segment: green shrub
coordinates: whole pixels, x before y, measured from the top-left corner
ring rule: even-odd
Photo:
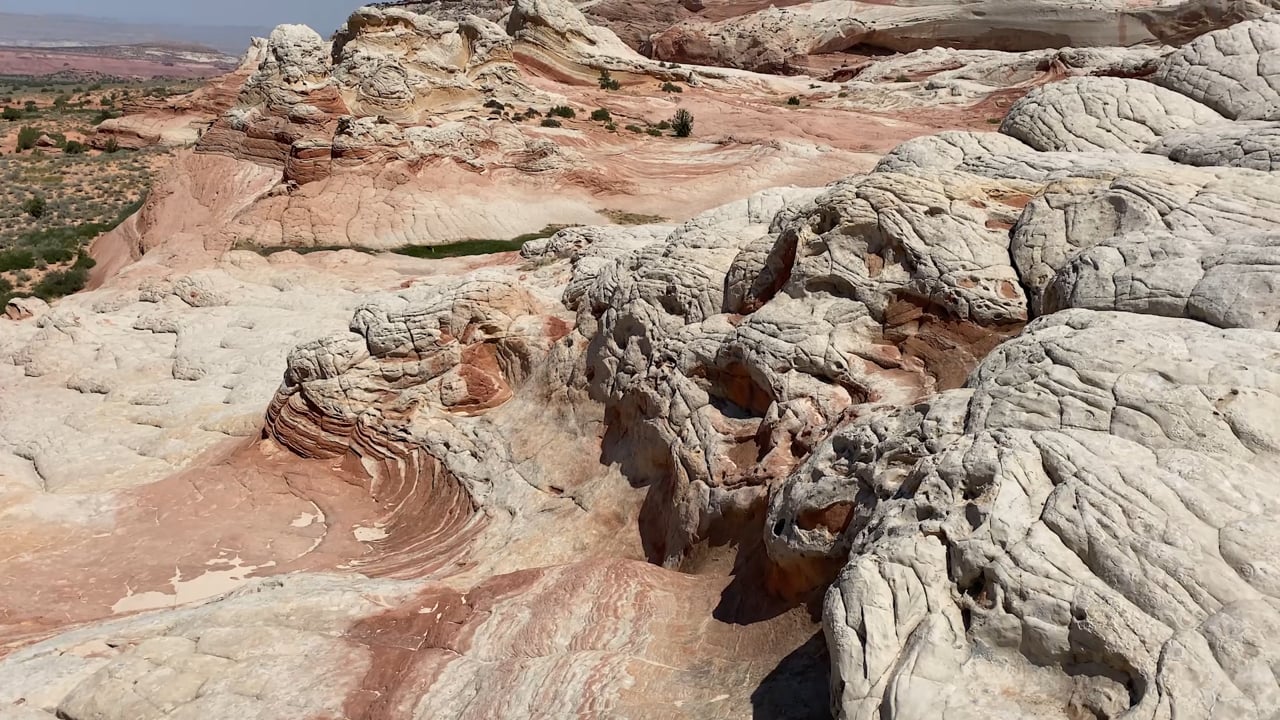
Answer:
[[[662,136],[662,131],[655,127],[651,127],[646,130],[647,134],[651,136],[658,137]]]
[[[45,275],[33,289],[33,294],[42,299],[48,301],[78,292],[84,288],[88,280],[88,268],[77,263],[74,267],[66,270],[55,270]]]
[[[599,122],[608,122],[612,120],[612,117],[610,111],[604,108],[599,108],[591,112],[591,120]]]
[[[22,205],[22,210],[27,214],[34,218],[38,219],[42,217],[45,213],[47,205],[45,198],[38,195],[24,201]]]
[[[4,272],[16,270],[24,270],[34,268],[36,264],[36,259],[34,254],[31,250],[23,248],[16,248],[0,252],[0,272]]]
[[[38,104],[34,101],[29,100],[25,102],[24,109],[25,113],[34,113],[38,112]]]
[[[0,116],[3,120],[12,122],[22,118],[23,115],[21,111],[16,108],[5,106],[1,112],[0,110]]]
[[[40,248],[36,251],[37,257],[47,263],[54,264],[67,262],[76,257],[76,253],[73,249],[62,246],[53,245]]]
[[[14,287],[10,281],[4,277],[0,277],[0,296],[7,295],[13,291]]]
[[[109,119],[113,119],[116,117],[115,113],[105,109],[96,113],[92,121],[92,125],[96,126]]]
[[[655,126],[658,130],[663,131],[671,129],[671,125],[668,120],[661,121]]]
[[[625,129],[633,133],[639,134],[644,132],[644,128],[638,125],[630,124],[626,126],[625,125]]]
[[[562,123],[558,120],[552,117],[548,117],[543,119],[540,123],[542,127],[553,128],[557,128],[562,127]]]
[[[670,123],[677,137],[686,138],[692,135],[694,123],[694,117],[687,109],[678,109]]]
[[[617,132],[617,125],[612,122],[606,122],[604,126],[605,129],[611,132]]]
[[[549,111],[548,115],[556,116],[568,119],[572,119],[576,117],[576,113],[573,108],[566,106],[553,106]]]
[[[17,147],[18,151],[24,151],[34,148],[41,134],[38,129],[30,126],[23,126],[19,131],[17,141]]]
[[[104,153],[113,154],[117,152],[121,149],[118,140],[113,136],[108,138],[103,147]]]
[[[676,84],[669,82],[664,82],[662,86],[661,85],[661,90],[668,93],[682,93],[683,91],[682,87]]]
[[[788,105],[797,106],[801,104],[800,98],[794,95],[789,97],[786,101]]]
[[[620,82],[612,78],[608,70],[601,70],[601,73],[598,79],[599,87],[604,90],[616,91],[620,89]]]
[[[71,140],[66,142],[64,148],[64,153],[71,155],[75,155],[84,154],[88,149],[86,145],[78,141]]]

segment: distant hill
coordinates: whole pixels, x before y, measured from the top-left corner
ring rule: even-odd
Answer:
[[[266,36],[273,29],[268,26],[201,26],[131,23],[73,15],[33,15],[0,12],[0,46],[17,47],[63,47],[146,44],[155,45],[202,46],[237,56],[243,53],[254,36]]]

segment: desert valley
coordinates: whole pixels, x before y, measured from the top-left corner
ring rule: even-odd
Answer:
[[[440,0],[362,6],[338,30],[283,24],[230,65],[219,52],[177,47],[5,50],[30,66],[0,72],[0,460],[0,720],[514,720],[528,718],[946,720],[1273,719],[1280,699],[1280,4],[1267,0],[728,1]]]

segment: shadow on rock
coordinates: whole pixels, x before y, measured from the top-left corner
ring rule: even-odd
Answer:
[[[829,702],[829,671],[827,646],[823,634],[819,631],[780,662],[764,679],[752,694],[753,720],[827,720],[831,718]]]

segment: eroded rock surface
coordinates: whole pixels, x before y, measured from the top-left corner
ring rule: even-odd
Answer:
[[[482,18],[430,19],[408,7],[360,9],[332,45],[299,27],[278,30],[230,115],[196,153],[186,153],[144,210],[94,248],[107,265],[96,290],[53,303],[13,302],[0,328],[0,575],[26,578],[0,591],[0,718],[651,718],[1267,718],[1277,703],[1275,483],[1280,482],[1280,194],[1269,157],[1270,19],[1217,30],[1178,50],[929,51],[870,62],[837,83],[657,65],[556,0],[521,0],[503,26]],[[601,174],[599,158],[640,141],[592,127],[521,127],[502,98],[531,102],[610,103],[614,118],[680,106],[766,140],[661,141]],[[517,252],[437,261],[351,251],[271,254],[269,245],[329,243],[373,248],[545,221],[570,206],[583,224],[543,233]],[[955,130],[907,140],[859,172],[846,128],[872,107],[910,109]],[[1212,21],[1185,7],[1107,10],[1178,34]],[[587,204],[657,191],[678,211],[660,218]],[[677,76],[686,82],[680,101],[643,94]],[[707,189],[750,161],[755,169],[730,190]],[[1233,78],[1210,93],[1196,67]],[[604,68],[625,81],[618,90],[595,89]],[[986,119],[1009,107],[998,133]]]

